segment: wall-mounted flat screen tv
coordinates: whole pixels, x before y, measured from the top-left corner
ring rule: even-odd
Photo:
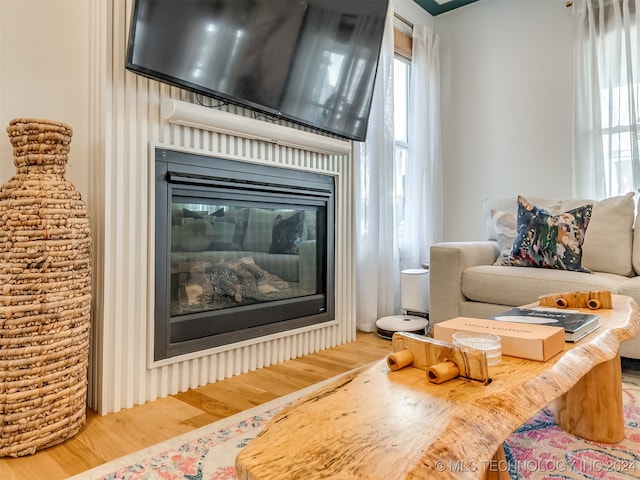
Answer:
[[[387,0],[135,0],[129,38],[126,68],[133,72],[200,94],[222,100],[349,139],[361,141],[365,139],[387,8]]]

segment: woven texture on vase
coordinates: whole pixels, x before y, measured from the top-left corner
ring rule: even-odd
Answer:
[[[71,128],[63,123],[36,119],[18,119],[10,122],[7,130],[13,149],[16,174],[0,188],[0,456],[22,456],[59,443],[76,434],[85,422],[91,297],[90,227],[88,213],[79,193],[64,176],[72,132]]]

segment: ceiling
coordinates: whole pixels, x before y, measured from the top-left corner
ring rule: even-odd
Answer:
[[[434,16],[469,4],[479,0],[414,0],[417,4],[429,13]]]

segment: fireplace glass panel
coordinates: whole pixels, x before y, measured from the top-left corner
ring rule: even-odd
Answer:
[[[321,293],[318,288],[318,263],[316,259],[316,237],[318,219],[326,216],[325,207],[299,207],[265,208],[246,206],[227,201],[187,203],[190,199],[174,197],[171,207],[171,290],[170,313],[171,317],[211,310],[218,310]]]

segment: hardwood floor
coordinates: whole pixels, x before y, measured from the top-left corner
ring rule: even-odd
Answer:
[[[60,445],[40,451],[31,456],[16,458],[5,457],[0,459],[0,480],[50,480],[65,479],[111,460],[197,428],[350,370],[380,359],[391,352],[391,342],[380,338],[376,334],[358,332],[356,341],[227,379],[195,389],[101,417],[92,411],[88,411],[86,424],[76,436]]]

